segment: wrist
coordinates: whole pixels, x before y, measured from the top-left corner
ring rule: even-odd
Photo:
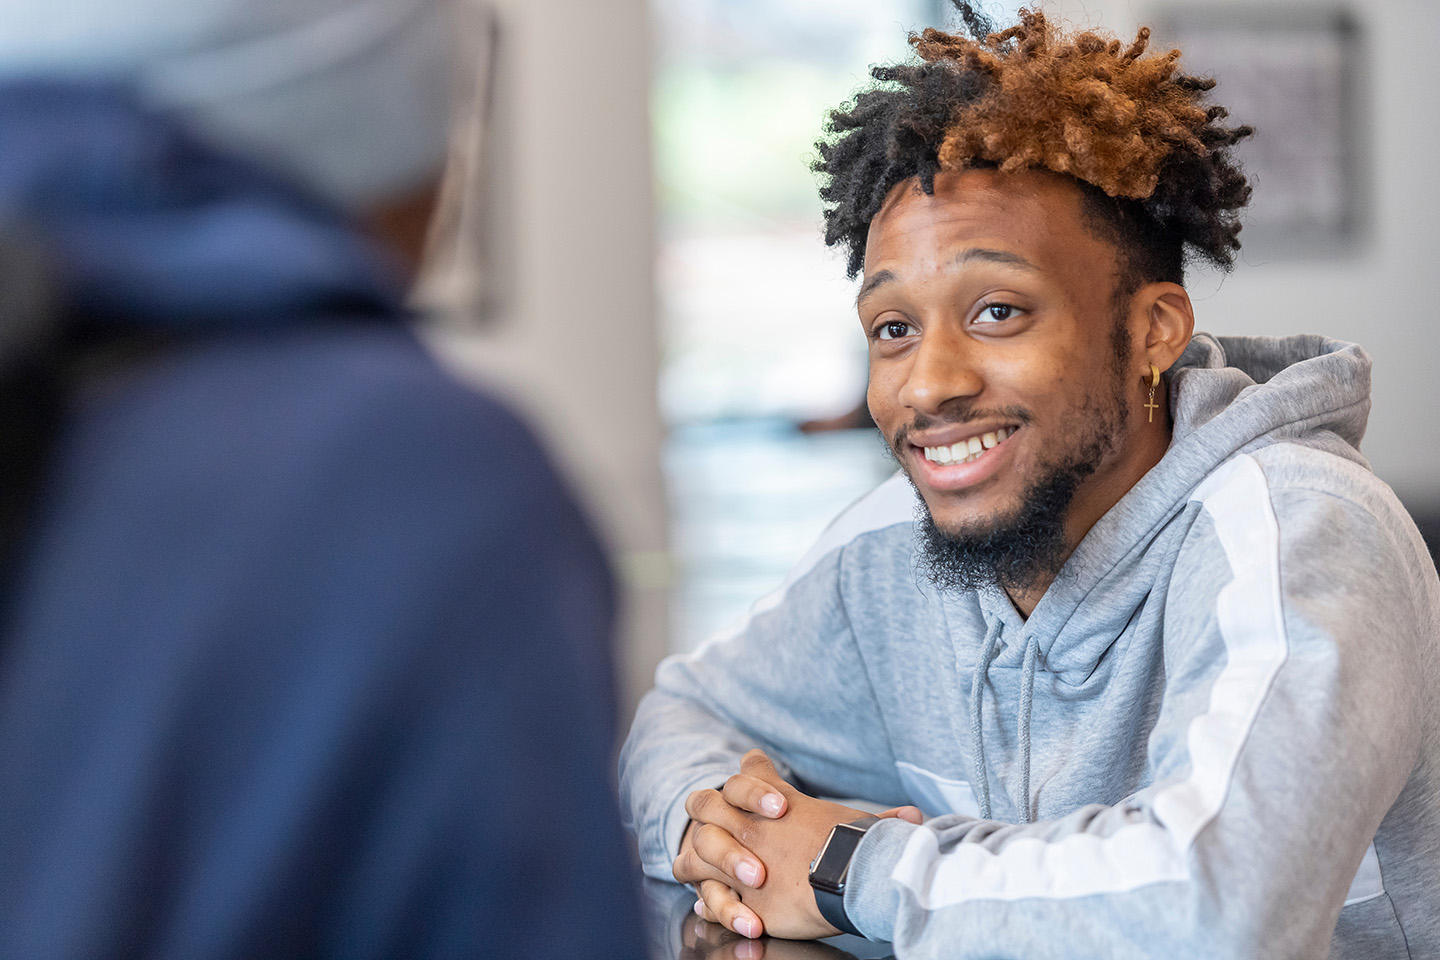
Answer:
[[[854,852],[844,898],[846,913],[860,934],[870,940],[893,941],[895,922],[900,909],[900,893],[892,878],[895,868],[909,843],[917,832],[927,828],[899,819],[887,818],[872,827]]]
[[[851,821],[835,824],[810,864],[809,879],[818,912],[831,927],[846,933],[859,934],[858,930],[847,914],[845,907],[845,897],[854,853],[870,828],[881,822],[875,816],[864,816]]]

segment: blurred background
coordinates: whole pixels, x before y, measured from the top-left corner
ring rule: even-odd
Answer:
[[[624,702],[633,706],[663,654],[692,647],[774,586],[832,515],[894,469],[869,428],[802,433],[798,424],[851,414],[864,393],[865,356],[841,259],[820,242],[821,212],[809,166],[826,113],[865,83],[867,66],[907,55],[906,32],[953,19],[944,0],[494,0],[492,89],[473,143],[485,177],[462,201],[480,266],[463,281],[436,282],[437,297],[465,308],[432,331],[433,344],[462,373],[505,385],[545,435],[612,542],[625,587]],[[1261,131],[1241,153],[1257,191],[1239,264],[1229,277],[1194,270],[1189,281],[1200,330],[1221,334],[1321,333],[1362,343],[1374,358],[1374,406],[1364,451],[1426,529],[1440,512],[1440,379],[1429,374],[1439,275],[1430,263],[1440,192],[1429,168],[1440,142],[1429,50],[1440,31],[1440,6],[1428,0],[1377,0],[1346,6],[1302,0],[1055,0],[1040,5],[1050,15],[1130,37],[1141,22],[1156,27],[1156,47],[1178,41],[1188,70],[1219,77],[1215,98]],[[1005,22],[1020,4],[991,2],[988,11]]]

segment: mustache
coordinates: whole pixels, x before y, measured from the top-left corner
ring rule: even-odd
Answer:
[[[1028,425],[1033,418],[1028,409],[1018,406],[1012,406],[983,409],[968,403],[957,403],[943,407],[939,416],[932,416],[921,413],[915,414],[911,421],[899,427],[890,442],[897,456],[907,447],[911,433],[932,428],[941,425],[957,425],[985,419],[1002,419],[1017,422],[1022,426]]]

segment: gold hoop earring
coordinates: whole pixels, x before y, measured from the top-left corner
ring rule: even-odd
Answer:
[[[1159,383],[1160,379],[1160,369],[1154,364],[1150,363],[1151,377],[1148,402],[1144,405],[1148,411],[1148,418],[1147,422],[1153,423],[1153,418],[1154,410],[1159,408],[1154,400],[1155,396],[1155,390]]]

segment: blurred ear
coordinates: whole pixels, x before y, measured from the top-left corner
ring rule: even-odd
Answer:
[[[399,260],[412,278],[418,273],[425,253],[429,227],[439,199],[440,179],[436,176],[403,193],[382,199],[360,213],[360,224],[365,231],[388,248]]]
[[[1191,338],[1194,326],[1193,307],[1185,289],[1178,284],[1167,282],[1154,282],[1141,287],[1132,298],[1131,317],[1143,335],[1144,351],[1142,372],[1148,375],[1148,365],[1154,363],[1162,372],[1169,369],[1181,355]]]

